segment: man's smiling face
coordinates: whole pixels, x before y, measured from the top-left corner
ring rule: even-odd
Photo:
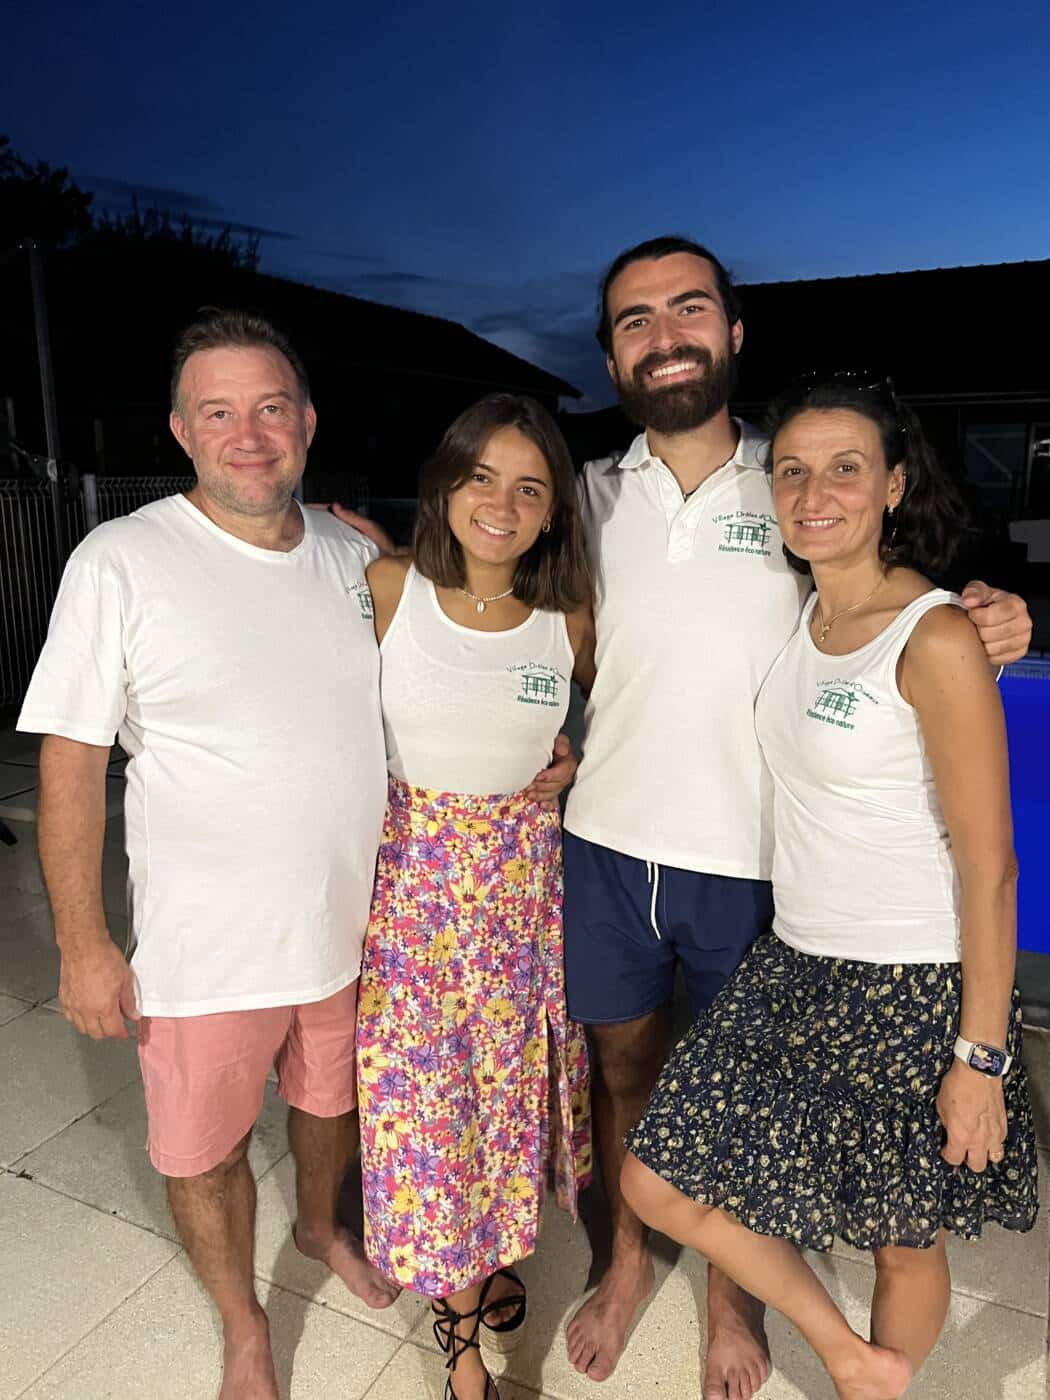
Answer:
[[[643,259],[628,264],[608,288],[607,303],[612,345],[606,363],[627,412],[640,426],[668,434],[687,431],[709,420],[725,406],[733,385],[735,357],[743,341],[742,323],[728,323],[712,263],[691,253],[673,253],[661,258]]]
[[[229,346],[198,351],[188,357],[179,380],[178,402],[170,420],[173,433],[193,462],[202,494],[223,509],[239,516],[260,517],[285,510],[305,466],[307,453],[316,425],[315,411],[298,384],[292,365],[274,348]]]

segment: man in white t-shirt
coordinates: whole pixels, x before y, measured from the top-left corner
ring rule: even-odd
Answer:
[[[614,261],[601,288],[600,342],[624,406],[643,431],[624,455],[587,464],[580,487],[585,526],[596,574],[596,679],[589,698],[583,758],[565,816],[565,958],[569,1014],[591,1030],[595,1135],[614,1228],[611,1266],[566,1329],[573,1366],[597,1381],[612,1375],[633,1316],[654,1284],[643,1228],[618,1191],[624,1135],[636,1121],[657,1079],[669,1046],[669,1008],[676,971],[682,972],[694,1012],[708,1006],[758,934],[771,926],[772,793],[753,727],[754,698],[772,662],[795,629],[809,582],[788,568],[764,470],[765,438],[727,412],[744,331],[734,290],[723,265],[707,249],[682,238],[662,238],[631,248]],[[770,1373],[760,1305],[712,1268],[709,1278],[705,1400],[749,1400]],[[993,661],[1012,661],[1026,651],[1032,627],[1022,600],[971,583],[963,595]]]
[[[326,1262],[370,1307],[387,1307],[398,1291],[366,1263],[360,1242],[336,1221],[336,1195],[357,1146],[354,1041],[357,981],[385,800],[386,778],[371,600],[363,572],[378,550],[328,515],[301,511],[293,497],[316,425],[305,372],[294,349],[264,320],[236,312],[212,312],[184,333],[175,350],[171,428],[198,473],[195,488],[94,529],[70,558],[18,728],[42,733],[39,847],[61,953],[60,1005],[75,1028],[93,1037],[126,1037],[123,1017],[136,1020],[148,1111],[150,1159],[165,1176],[179,1236],[222,1317],[225,1342],[222,1400],[275,1400],[277,1392],[266,1321],[253,1284],[255,1186],[245,1155],[269,1071],[276,1064],[297,1170],[296,1244],[303,1253]],[[126,830],[133,951],[129,962],[109,937],[100,889],[106,767],[115,733],[127,754]]]

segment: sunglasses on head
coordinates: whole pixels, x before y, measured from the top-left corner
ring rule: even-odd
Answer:
[[[890,377],[869,369],[859,368],[813,369],[805,371],[797,376],[793,386],[800,392],[807,393],[820,387],[837,386],[880,398],[896,410],[899,406],[894,383]]]

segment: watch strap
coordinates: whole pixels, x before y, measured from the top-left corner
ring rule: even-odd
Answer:
[[[1005,1077],[1012,1065],[1014,1059],[1002,1047],[992,1046],[982,1042],[975,1042],[958,1035],[954,1045],[954,1055],[972,1068],[991,1077]],[[989,1070],[973,1064],[973,1054],[975,1050],[994,1052],[995,1056],[1002,1056],[1002,1068],[998,1074],[994,1074]]]

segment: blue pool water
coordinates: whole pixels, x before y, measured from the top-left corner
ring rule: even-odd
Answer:
[[[1016,848],[1021,874],[1019,886],[1019,947],[1050,954],[1050,661],[1030,661],[1010,668],[1000,682],[1006,713],[1010,747],[1011,784]]]

